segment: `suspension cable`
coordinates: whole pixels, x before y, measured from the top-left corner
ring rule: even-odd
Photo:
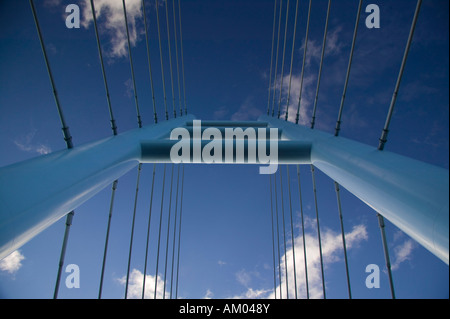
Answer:
[[[178,1],[179,12],[179,16],[180,36],[180,47],[181,51],[182,71],[183,83],[184,101],[185,111],[185,115],[187,115],[186,93],[185,76],[184,61],[183,42],[182,33],[181,14],[181,6],[180,4],[181,0]]]
[[[95,8],[93,0],[90,0],[91,9],[93,16],[94,27],[99,55],[99,57],[104,83],[105,88],[108,107],[109,110],[111,127],[113,131],[113,135],[117,135],[117,128],[113,114],[110,97],[108,85],[106,75],[103,59],[103,58],[98,31],[96,14],[95,12]]]
[[[158,272],[159,264],[160,243],[161,235],[162,220],[163,212],[164,195],[165,183],[166,167],[166,163],[162,166],[164,167],[163,172],[163,181],[162,188],[161,205],[160,218],[159,229],[158,237],[157,252],[156,269],[155,274],[155,284],[154,295],[154,299],[156,299],[157,293]]]
[[[57,92],[53,76],[51,70],[46,50],[39,23],[36,11],[33,0],[30,0],[30,4],[38,35],[45,62],[52,88],[53,94],[57,108],[58,113],[62,127],[63,134],[66,145],[68,149],[73,148],[72,138],[69,131],[69,128],[66,123],[61,106]]]
[[[58,267],[57,278],[55,286],[54,294],[53,298],[57,300],[59,290],[61,275],[65,257],[67,244],[69,235],[70,227],[72,224],[73,217],[74,215],[74,211],[71,211],[71,212],[67,214],[65,225],[66,225],[65,230],[62,247],[60,255],[60,258]]]
[[[180,165],[177,165],[177,184],[176,188],[175,205],[174,227],[173,237],[172,258],[171,272],[170,289],[170,295],[169,299],[172,299],[173,289],[173,283],[174,267],[175,255],[176,237],[177,223],[178,203],[179,185],[180,169]]]
[[[118,180],[113,181],[112,190],[108,219],[106,236],[104,250],[102,265],[100,279],[100,283],[99,290],[98,299],[101,299],[103,286],[104,273],[106,261],[109,238],[111,222],[112,217],[114,200],[115,196],[115,192],[117,188],[118,182]]]
[[[172,163],[170,188],[169,203],[168,217],[167,230],[166,246],[165,257],[165,267],[164,274],[163,295],[163,299],[165,299],[166,288],[167,278],[167,270],[168,252],[170,233],[171,213],[172,199],[173,181],[174,163],[173,165]]]
[[[321,237],[320,230],[319,217],[317,199],[316,183],[315,174],[315,169],[313,165],[311,165],[311,170],[313,185],[314,198],[317,223],[318,241],[319,247],[320,261],[321,267],[323,298],[326,299],[325,283],[324,274],[323,257],[322,250]]]
[[[395,294],[391,266],[388,248],[385,232],[385,225],[383,216],[379,214],[377,214],[381,235],[385,260],[388,273],[390,288],[392,299],[396,299]]]
[[[38,35],[45,62],[51,85],[55,102],[62,127],[63,134],[67,149],[73,149],[73,144],[71,135],[63,114],[52,73],[49,62],[37,15],[33,0],[30,0],[30,4]],[[72,223],[73,217],[75,212],[72,211],[67,214],[66,219],[65,226],[66,224],[65,231],[60,256],[53,298],[57,299],[61,277],[62,272],[62,268],[64,264],[65,255],[68,241],[69,234]]]
[[[282,94],[283,83],[284,77],[284,66],[287,37],[288,20],[289,14],[289,0],[287,0],[286,12],[285,27],[284,41],[282,59],[281,73],[280,84],[280,90],[279,97],[278,110],[277,117],[280,118]]]
[[[279,285],[280,289],[279,296],[280,294],[280,299],[282,299],[281,274],[281,260],[280,251],[279,232],[279,223],[278,204],[277,187],[276,174],[275,172],[274,181],[274,188],[276,215],[276,229],[277,243],[278,263],[279,283],[281,284]]]
[[[182,177],[181,188],[180,209],[180,216],[179,227],[178,242],[177,263],[176,278],[176,282],[175,299],[178,299],[178,292],[179,272],[180,256],[181,236],[182,216],[183,201],[184,187],[184,163],[182,166]]]
[[[286,239],[285,220],[284,208],[283,187],[282,177],[282,173],[280,170],[280,196],[282,207],[282,213],[283,231],[284,245],[285,265],[285,271],[286,287],[287,299],[289,299],[288,280],[287,258]]]
[[[315,125],[317,105],[318,100],[321,77],[324,57],[324,51],[325,53],[327,35],[328,25],[330,12],[331,0],[329,0],[328,5],[324,33],[322,48],[320,65],[315,98],[314,105],[311,122],[311,129],[314,129]],[[336,192],[340,222],[344,254],[345,264],[346,270],[347,284],[349,296],[350,300],[352,298],[349,274],[347,253],[343,220],[340,196],[340,185],[336,182],[334,182]]]
[[[144,267],[143,287],[142,292],[142,299],[146,298],[145,297],[145,288],[147,269],[148,258],[149,242],[150,228],[151,224],[152,208],[153,203],[154,185],[156,168],[156,164],[153,165],[152,182],[150,200],[150,204],[148,222],[147,232],[146,245],[146,249]]]
[[[286,165],[287,172],[288,186],[289,201],[290,215],[291,235],[292,246],[293,256],[293,267],[294,277],[295,295],[295,299],[297,299],[298,298],[297,293],[297,288],[296,271],[295,250],[294,230],[293,225],[292,203],[291,197],[290,176],[289,169],[289,165]]]
[[[122,0],[124,14],[126,30],[127,38],[128,49],[130,64],[133,86],[134,96],[136,107],[138,126],[140,128],[142,127],[142,123],[140,113],[137,94],[134,70],[132,57],[130,40],[128,26],[127,14],[126,9],[125,0]]]
[[[173,17],[174,29],[175,51],[177,71],[178,94],[178,95],[180,111],[180,116],[183,116],[183,113],[181,99],[181,94],[180,75],[179,67],[178,50],[178,45],[177,32],[176,17],[175,0],[172,1],[173,7]]]
[[[289,82],[287,98],[286,106],[285,121],[289,120],[288,119],[289,105],[290,101],[290,97],[292,78],[293,62],[294,58],[295,48],[296,32],[297,28],[298,12],[298,8],[299,0],[297,0],[296,3],[295,18],[294,25],[294,29],[292,45],[291,57],[290,66],[290,71]]]
[[[386,120],[379,143],[378,149],[383,151],[386,141],[387,143],[387,137],[388,135],[390,122],[392,117],[399,89],[403,74],[407,59],[414,33],[416,24],[420,10],[422,0],[418,0],[416,7],[414,16],[407,42],[399,73],[390,105]]]
[[[277,46],[275,62],[275,72],[274,85],[274,89],[272,105],[272,117],[274,116],[275,108],[275,101],[277,82],[278,62],[279,50],[280,34],[281,26],[282,6],[283,0],[280,0],[279,18],[278,21],[278,29]]]
[[[162,49],[161,38],[160,25],[159,16],[158,5],[159,7],[158,0],[156,0],[156,4],[155,8],[156,12],[157,24],[158,35],[159,45],[160,57],[161,71],[163,90],[164,101],[165,109],[165,119],[168,120],[169,118],[167,104],[167,100],[165,84],[165,79],[163,61]]]
[[[128,290],[128,286],[130,269],[132,251],[134,232],[135,224],[135,220],[137,204],[139,186],[140,178],[142,168],[142,164],[141,162],[138,166],[138,171],[137,178],[135,195],[134,204],[131,233],[130,240],[129,252],[128,261],[127,273],[125,291],[125,299],[127,299]]]
[[[152,98],[153,105],[154,121],[155,125],[158,122],[157,115],[155,98],[152,71],[150,55],[149,39],[148,34],[148,29],[146,16],[144,0],[142,0],[141,3],[143,11],[144,23],[146,41],[147,55],[149,70],[149,74],[151,86]]]
[[[301,104],[302,94],[303,88],[303,84],[305,65],[307,51],[307,47],[309,31],[310,18],[311,8],[311,0],[309,1],[308,14],[307,23],[305,39],[304,48],[303,58],[301,76],[300,90],[299,95],[299,99],[297,109],[296,120],[296,124],[298,124],[299,120],[299,115]]]
[[[356,40],[361,11],[362,5],[362,0],[360,0],[359,3],[357,14],[354,31],[353,36],[352,44],[350,54],[348,66],[345,81],[344,88],[342,96],[339,110],[338,117],[336,124],[335,132],[335,136],[338,136],[339,134],[343,109],[348,84],[353,56]]]
[[[319,71],[317,84],[315,97],[313,110],[311,122],[311,129],[314,129],[315,125],[317,107],[319,91],[321,79],[323,63],[324,59],[324,55],[326,47],[327,34],[328,30],[329,15],[330,15],[331,0],[329,0],[324,31],[324,34],[322,46],[321,57]]]
[[[272,239],[273,257],[273,261],[274,281],[274,293],[275,299],[277,299],[276,288],[276,267],[275,248],[274,228],[274,224],[273,217],[274,219],[273,208],[273,203],[272,184],[272,179],[270,174],[269,176],[270,196],[271,217],[272,233]]]
[[[305,271],[305,275],[306,291],[307,299],[309,299],[309,289],[307,265],[307,259],[306,244],[304,226],[304,216],[303,212],[302,195],[301,189],[300,172],[300,167],[301,166],[297,165],[297,177],[298,181],[299,197],[300,208],[301,216],[302,233],[303,243],[304,263]]]
[[[277,1],[278,0],[275,0],[274,3],[274,8],[273,25],[272,42],[271,53],[270,72],[269,78],[268,97],[268,101],[267,114],[269,117],[270,113],[270,101],[271,93],[272,79],[273,61],[274,45],[275,39],[276,21]]]
[[[166,4],[166,6],[165,4],[167,32],[168,44],[169,64],[170,70],[171,86],[173,103],[173,110],[174,118],[176,118],[175,101],[174,85],[173,76],[172,61],[171,46],[170,41],[171,43],[170,36],[170,27],[169,23],[168,4],[168,0],[165,0]]]
[[[334,182],[336,191],[338,208],[340,223],[342,240],[343,244],[344,256],[346,270],[347,284],[348,289],[349,299],[352,299],[351,287],[350,282],[350,276],[348,264],[347,250],[346,247],[345,235],[343,222],[343,218],[341,206],[340,191],[340,185],[336,182]]]

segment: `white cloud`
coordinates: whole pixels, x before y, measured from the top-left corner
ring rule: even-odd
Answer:
[[[310,122],[310,114],[312,110],[315,92],[316,80],[316,75],[314,74],[304,75],[303,81],[302,94],[299,115],[299,123],[303,125],[308,125]],[[289,104],[289,108],[288,121],[295,122],[300,94],[301,80],[301,76],[292,74]],[[287,107],[287,101],[289,90],[290,75],[285,75],[283,78],[282,97],[280,107],[280,117],[284,119]],[[276,85],[273,86],[272,91],[273,95],[275,91],[275,116],[277,115],[279,102],[281,79],[278,79]]]
[[[255,120],[262,114],[262,110],[254,105],[253,98],[249,97],[243,102],[243,103],[237,112],[236,112],[231,116],[231,120],[234,121],[238,121]]]
[[[322,298],[322,288],[321,271],[319,247],[318,240],[316,234],[306,232],[305,236],[306,242],[308,281],[310,298]],[[337,233],[329,229],[323,229],[321,233],[322,253],[324,261],[324,267],[332,263],[339,261],[343,247],[340,233]],[[302,236],[300,235],[295,238],[295,259],[297,275],[297,292],[299,297],[306,297],[306,292],[304,263],[303,244]],[[292,246],[283,257],[280,266],[282,270],[282,274],[281,283],[283,298],[286,298],[286,276],[284,270],[284,261],[287,257],[288,265],[288,270],[289,296],[295,296],[293,264],[293,251]],[[363,224],[353,227],[352,231],[346,234],[346,245],[348,250],[354,247],[363,240],[367,240],[368,236],[366,228]],[[278,293],[280,286],[277,286]],[[272,299],[274,296],[270,296]]]
[[[236,278],[239,283],[246,287],[250,284],[251,278],[251,276],[244,268],[236,273]]]
[[[110,41],[106,55],[113,58],[118,57],[123,57],[127,56],[127,38],[123,6],[122,1],[96,0],[94,4],[96,13],[98,27],[100,32],[104,33],[108,36]],[[141,4],[141,0],[126,0],[126,8],[131,46],[135,46],[138,40],[139,33],[138,33],[136,25],[138,20],[142,18]],[[89,0],[84,0],[83,11],[82,15],[83,19],[82,23],[83,27],[88,28],[93,21],[93,17]]]
[[[341,52],[343,45],[342,41],[340,41],[339,36],[339,35],[342,30],[342,26],[338,26],[333,30],[329,30],[327,34],[326,45],[325,51],[325,55],[337,55]]]
[[[268,299],[273,297],[268,297],[269,293],[273,290],[269,289],[256,289],[248,288],[245,292],[239,295],[232,296],[231,298],[226,298],[229,299]]]
[[[401,263],[407,260],[410,260],[412,256],[413,251],[416,246],[416,243],[411,239],[409,239],[404,242],[393,248],[394,255],[393,262],[391,268],[392,270],[396,270],[399,269]]]
[[[13,141],[14,143],[20,150],[28,152],[37,153],[41,155],[47,154],[51,152],[52,151],[50,147],[48,145],[40,143],[34,143],[33,141],[37,131],[35,130],[34,130],[29,133],[21,136],[17,138]]]
[[[143,273],[136,269],[133,269],[130,274],[129,278],[128,287],[128,294],[127,298],[132,299],[142,299],[142,293],[144,276]],[[155,276],[150,275],[146,275],[145,280],[145,299],[153,299],[155,290]],[[162,299],[163,295],[163,290],[164,282],[159,275],[157,278],[157,290],[156,299]],[[116,279],[120,284],[125,285],[126,283],[126,276]],[[170,287],[166,285],[166,289],[165,298],[169,298],[170,294]]]
[[[17,272],[22,266],[21,262],[25,259],[24,255],[21,254],[19,250],[16,250],[6,257],[4,259],[0,260],[0,269],[1,271],[5,271],[11,274],[13,274]]]
[[[214,295],[212,291],[209,289],[207,289],[207,291],[203,299],[212,299],[213,295]]]
[[[310,298],[322,298],[322,287],[320,257],[318,241],[316,233],[307,231],[305,234],[306,244],[307,265],[309,290]],[[328,229],[323,229],[321,233],[322,251],[325,268],[331,264],[340,261],[343,247],[341,238],[341,234]],[[282,297],[286,299],[286,283],[285,260],[287,260],[288,275],[289,297],[292,298],[295,294],[293,263],[293,250],[291,246],[282,257],[281,262],[278,266],[281,270],[281,284],[276,287],[277,295],[278,299],[281,285]],[[303,239],[300,233],[295,239],[295,255],[297,288],[298,298],[306,297],[305,272],[304,266]],[[350,232],[346,233],[346,242],[347,250],[357,247],[361,241],[369,239],[365,225],[356,225]],[[275,296],[273,289],[256,289],[246,286],[247,290],[243,293],[232,297],[241,299],[250,298],[273,299]],[[250,282],[249,273],[241,271],[237,275],[237,280],[243,284]]]
[[[221,260],[219,260],[218,263],[220,266],[226,265],[226,262],[225,262]]]

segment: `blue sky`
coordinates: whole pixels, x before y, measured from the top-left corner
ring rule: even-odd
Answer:
[[[185,174],[179,291],[180,298],[270,298],[273,291],[273,269],[270,209],[269,178],[259,174],[256,166],[192,165],[185,167]],[[182,0],[183,40],[188,112],[203,120],[255,120],[267,110],[273,15],[273,0],[218,1]],[[0,167],[66,148],[28,1],[0,1]],[[391,126],[387,150],[448,169],[449,157],[448,0],[430,0],[423,3]],[[84,1],[36,0],[36,8],[62,107],[76,146],[112,135],[93,26]],[[416,3],[412,0],[390,1],[377,0],[381,13],[381,29],[365,28],[364,3],[344,110],[341,136],[377,147],[403,54]],[[390,294],[377,219],[374,211],[345,190],[341,190],[353,298],[389,298]],[[64,218],[23,246],[8,260],[0,262],[0,298],[52,298],[64,228]],[[80,289],[67,289],[63,283],[68,274],[63,273],[59,298],[97,298],[111,190],[107,188],[77,209],[71,230],[65,264],[78,264],[80,271]],[[448,266],[388,222],[387,235],[393,267],[394,284],[398,298],[448,298]],[[358,1],[340,0],[332,2],[327,44],[317,116],[317,129],[333,133],[344,83]],[[124,25],[120,1],[97,1],[95,6],[102,11],[98,19],[112,104],[120,133],[137,127],[136,116],[126,44],[123,40]],[[103,293],[103,298],[123,298],[137,169],[133,169],[119,180],[114,209]],[[320,221],[323,243],[327,298],[347,298],[347,291],[334,184],[328,177],[316,170]],[[127,5],[138,98],[144,125],[153,123],[151,94],[140,1],[127,0]],[[312,8],[300,123],[309,125],[319,65],[327,0],[314,0]],[[144,165],[141,178],[131,269],[130,298],[142,283],[152,165]],[[321,298],[314,202],[309,165],[300,168],[307,240],[311,296]],[[154,1],[146,1],[155,94],[159,119],[163,119],[163,94]],[[290,167],[298,290],[300,298],[305,295],[296,167]],[[298,100],[308,2],[300,0],[292,83],[291,108]],[[163,167],[157,165],[147,278],[152,284],[155,279],[155,261]],[[168,109],[172,106],[164,3],[159,5]],[[76,2],[81,8],[82,28],[68,30],[65,25],[65,7]],[[368,289],[365,285],[367,264],[377,264],[382,271],[380,289]],[[291,0],[284,82],[287,87],[295,6]],[[289,264],[292,251],[288,206],[286,167],[282,167]],[[167,209],[165,205],[159,272],[160,279],[164,273],[164,254],[166,245]],[[165,196],[167,204],[172,165],[168,165]],[[174,72],[176,100],[178,104],[177,80]],[[285,4],[283,0],[282,30],[284,26]],[[172,4],[169,0],[169,17],[172,18]],[[292,276],[287,278],[291,290],[293,286]],[[174,167],[174,194],[177,171]],[[148,287],[147,294],[151,295],[153,287]]]

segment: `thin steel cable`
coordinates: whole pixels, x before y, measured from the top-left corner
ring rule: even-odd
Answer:
[[[387,136],[389,131],[389,127],[391,119],[393,113],[401,82],[404,70],[409,52],[413,37],[421,6],[423,0],[418,0],[408,38],[399,73],[392,98],[385,124],[382,133],[379,143],[378,150],[383,151],[387,140]],[[381,214],[377,214],[383,245],[383,247],[388,274],[392,299],[396,299],[394,287],[391,267],[388,247],[385,232],[385,227],[384,218]]]
[[[153,80],[151,63],[150,54],[149,40],[148,33],[148,29],[146,15],[144,0],[142,0],[141,3],[143,11],[144,23],[145,33],[146,43],[147,55],[149,70],[149,74],[151,86],[152,97],[154,120],[155,125],[158,121],[156,108],[156,104],[154,91],[154,87]]]
[[[319,252],[320,256],[321,272],[322,282],[323,298],[326,299],[325,282],[324,274],[323,257],[322,250],[321,237],[319,219],[318,207],[317,198],[316,182],[315,175],[315,170],[313,165],[311,165],[311,170],[313,185],[314,198],[316,215],[317,230],[318,236]]]
[[[162,193],[161,200],[161,208],[160,215],[159,232],[158,236],[157,253],[156,267],[155,276],[155,282],[154,295],[154,299],[156,299],[157,291],[158,274],[159,262],[160,245],[161,233],[162,222],[163,212],[164,195],[165,183],[166,168],[166,164],[164,164],[163,175]]]
[[[38,35],[45,62],[52,88],[53,94],[57,108],[58,113],[62,127],[63,134],[66,145],[68,149],[73,148],[72,138],[69,131],[69,127],[67,126],[59,99],[56,88],[54,80],[48,59],[47,53],[45,47],[36,11],[33,0],[30,0],[30,4]]]
[[[173,291],[173,285],[174,265],[175,257],[176,237],[177,223],[178,203],[179,185],[180,169],[180,165],[177,165],[177,184],[176,188],[175,205],[174,227],[173,237],[172,258],[171,272],[170,289],[170,294],[169,299],[172,299]]]
[[[296,3],[295,18],[294,25],[294,29],[292,45],[291,57],[290,66],[290,71],[289,82],[287,98],[286,106],[285,121],[289,120],[288,119],[290,96],[292,80],[293,60],[294,60],[295,46],[296,35],[298,16],[298,8],[299,0],[297,0]]]
[[[131,72],[133,85],[134,96],[136,108],[137,115],[138,127],[141,128],[142,126],[142,122],[139,108],[135,78],[133,63],[132,57],[130,40],[129,33],[127,16],[126,9],[125,0],[122,0],[124,14],[126,31],[127,37],[128,50],[130,63]]]
[[[129,253],[128,260],[127,273],[125,289],[125,299],[127,299],[128,289],[129,276],[130,270],[131,260],[133,241],[135,225],[135,221],[137,204],[139,187],[141,171],[142,169],[142,164],[141,162],[138,166],[138,171],[137,178],[135,195],[133,213],[132,222],[132,226],[130,240]]]
[[[104,64],[102,51],[98,29],[97,20],[94,2],[93,0],[90,0],[91,10],[92,12],[97,45],[104,84],[105,88],[108,107],[110,118],[111,127],[113,132],[113,135],[117,135],[117,128],[115,119],[113,113],[110,96]],[[117,188],[118,180],[115,180],[112,185],[112,190],[110,208],[108,217],[107,230],[101,271],[100,280],[98,299],[101,299],[103,286],[104,274],[106,262],[107,252],[109,240],[110,228],[112,216],[115,193]]]
[[[351,67],[353,56],[356,41],[359,22],[362,5],[362,0],[360,0],[359,3],[357,14],[354,31],[353,36],[352,43],[349,60],[343,92],[340,105],[337,122],[336,121],[335,133],[334,135],[338,137],[340,129],[343,109],[348,83]]]
[[[284,0],[280,0],[280,7],[279,12],[278,27],[277,46],[275,62],[275,72],[274,77],[275,75],[274,82],[274,89],[272,105],[272,117],[274,116],[275,108],[275,102],[277,83],[278,61],[279,51],[280,34],[281,28],[282,5],[283,1]]]
[[[280,294],[280,299],[282,299],[281,274],[281,260],[280,251],[279,232],[279,223],[278,204],[277,187],[276,174],[275,172],[274,177],[274,188],[276,215],[276,229],[277,243],[278,263],[279,283],[281,284],[279,285],[280,291],[279,296]]]
[[[377,214],[379,225],[380,228],[382,241],[384,254],[385,258],[386,266],[388,273],[389,282],[390,286],[390,290],[392,299],[396,299],[393,281],[392,271],[391,266],[388,248],[385,232],[385,225],[383,216],[379,214]]]
[[[285,57],[287,34],[288,25],[289,11],[289,1],[291,0],[287,0],[286,12],[285,27],[284,41],[283,48],[282,60],[281,73],[281,77],[279,99],[277,117],[280,118],[281,106],[282,96],[282,92],[284,76],[284,67]]]
[[[110,205],[109,213],[108,218],[107,229],[105,242],[103,258],[101,271],[100,280],[98,299],[101,299],[103,286],[104,274],[106,262],[107,252],[109,240],[110,229],[112,217],[113,209],[115,194],[117,188],[118,182],[118,180],[115,180],[112,185],[112,189]]]
[[[33,0],[30,0],[30,4],[38,35],[45,62],[51,85],[55,102],[62,127],[63,134],[67,149],[72,149],[73,147],[72,137],[70,134],[69,128],[66,123],[61,106],[57,92],[54,80],[48,59],[48,58],[37,15]],[[61,252],[58,267],[57,275],[54,292],[53,298],[57,300],[62,271],[62,267],[63,267],[70,229],[74,215],[74,211],[72,211],[66,215],[65,230]]]
[[[292,246],[293,256],[293,265],[294,279],[295,295],[295,299],[298,299],[297,290],[296,268],[295,253],[295,243],[294,236],[293,219],[292,208],[291,191],[290,180],[289,165],[286,165],[287,173],[288,186],[289,202],[290,215],[291,235]]]
[[[180,111],[180,116],[183,116],[182,104],[181,99],[181,94],[180,75],[179,67],[178,48],[177,29],[176,21],[176,17],[175,0],[172,1],[173,5],[173,14],[174,32],[175,52],[176,59],[177,73],[178,92],[178,96]]]
[[[326,45],[328,26],[330,11],[331,4],[331,0],[329,0],[328,5],[326,20],[324,30],[324,35],[323,39],[321,57],[319,71],[317,84],[315,97],[313,110],[311,122],[311,129],[314,129],[315,125],[318,99],[319,91],[321,80],[322,70]]]
[[[298,181],[299,197],[300,208],[301,216],[302,233],[303,245],[304,261],[305,273],[305,277],[306,291],[307,299],[309,299],[309,289],[307,265],[307,260],[306,243],[305,239],[304,222],[304,217],[302,199],[301,185],[300,176],[300,169],[298,164],[297,166],[297,177]]]
[[[172,164],[171,177],[170,187],[169,204],[168,218],[167,229],[166,248],[165,255],[165,267],[164,274],[163,295],[163,299],[165,299],[166,290],[167,276],[167,269],[168,253],[170,234],[171,214],[172,199],[173,181],[174,164]]]
[[[102,49],[101,47],[97,24],[97,20],[95,10],[94,1],[90,0],[91,9],[93,17],[94,27],[99,55],[99,57],[104,83],[106,93],[108,108],[110,116],[110,120],[111,126],[113,133],[113,135],[117,135],[117,128],[112,109],[109,91],[106,74],[103,59]]]
[[[146,298],[145,297],[145,288],[146,280],[147,268],[148,258],[149,244],[150,228],[151,224],[152,208],[153,203],[154,185],[156,169],[156,164],[154,164],[153,167],[152,178],[152,182],[150,200],[150,204],[148,222],[147,232],[146,245],[146,249],[144,267],[143,287],[142,294],[142,299]]]
[[[387,138],[389,130],[390,121],[393,114],[394,109],[403,74],[407,59],[414,33],[422,1],[423,0],[418,0],[416,7],[414,16],[404,53],[400,69],[394,91],[391,101],[385,124],[379,142],[378,150],[383,150],[386,142],[387,142]]]
[[[283,188],[282,173],[280,170],[280,195],[282,210],[283,233],[284,243],[285,269],[286,289],[286,298],[289,299],[288,279],[287,259],[286,237],[284,209],[284,203]]]
[[[269,78],[268,97],[268,101],[267,114],[269,117],[270,113],[270,103],[271,91],[272,81],[273,61],[275,36],[276,24],[277,1],[278,0],[275,0],[274,3],[274,8],[273,25],[272,42],[271,53],[270,72]]]
[[[170,71],[171,87],[173,103],[173,112],[174,118],[176,118],[175,101],[174,84],[173,77],[172,58],[171,48],[170,29],[169,19],[168,8],[168,0],[165,0],[166,4],[165,6],[166,16],[167,33],[168,43],[168,47],[169,63]]]
[[[178,299],[178,293],[179,273],[180,257],[181,237],[182,216],[183,201],[184,187],[184,165],[182,165],[182,177],[181,188],[180,209],[180,216],[179,227],[178,242],[177,263],[176,278],[176,282],[175,299]]]
[[[276,286],[276,266],[275,247],[274,228],[274,223],[273,202],[272,183],[272,179],[270,174],[269,176],[270,195],[271,215],[272,235],[272,239],[273,257],[273,261],[274,281],[274,293],[275,299],[277,299]]]
[[[180,3],[181,1],[179,0],[178,3],[179,12],[179,16],[180,36],[180,45],[181,53],[182,69],[183,85],[184,101],[185,111],[185,115],[187,115],[187,111],[186,94],[185,75],[184,61],[183,42],[182,32],[181,13],[181,7]]]
[[[64,262],[66,251],[68,240],[70,229],[71,224],[72,226],[73,215],[74,217],[74,211],[72,211],[67,215],[66,220],[66,225],[65,230],[62,247],[60,257],[58,268],[57,277],[54,291],[54,295],[53,298],[57,300],[59,289],[61,276],[62,272],[62,268],[64,264]]]
[[[165,119],[168,120],[169,118],[167,104],[167,100],[165,83],[165,79],[163,61],[161,38],[160,26],[159,15],[158,6],[159,8],[158,0],[156,0],[156,4],[155,8],[157,21],[157,25],[158,35],[159,45],[160,57],[161,71],[163,90],[164,101],[165,111]]]
[[[342,240],[344,253],[345,266],[346,270],[347,284],[349,299],[352,299],[351,287],[350,282],[350,276],[348,264],[347,250],[346,245],[345,235],[343,222],[343,218],[341,205],[340,192],[340,185],[336,182],[334,182],[336,191],[338,208],[340,223]]]
[[[298,105],[297,107],[297,111],[295,123],[298,124],[299,120],[299,115],[301,104],[302,95],[303,89],[303,83],[305,67],[306,56],[307,52],[307,48],[309,32],[310,19],[311,7],[311,0],[309,1],[308,14],[307,23],[305,39],[304,45],[304,49],[302,65],[300,88]]]

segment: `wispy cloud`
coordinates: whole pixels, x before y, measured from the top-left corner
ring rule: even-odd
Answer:
[[[133,269],[130,274],[129,278],[128,287],[128,294],[127,298],[134,299],[142,299],[142,294],[144,275],[142,272],[136,269]],[[145,293],[144,297],[147,299],[153,299],[155,290],[155,276],[149,275],[145,275]],[[163,299],[163,290],[164,282],[159,275],[157,278],[157,290],[156,299]],[[126,276],[116,279],[120,284],[125,285],[126,283]],[[166,285],[166,290],[165,297],[168,298],[170,293]]]
[[[293,249],[292,245],[281,258],[281,262],[278,266],[281,271],[281,283],[276,288],[278,299],[279,297],[280,286],[282,291],[282,297],[286,299],[286,280],[288,280],[289,292],[291,298],[295,293],[293,263],[293,255],[295,249],[296,276],[297,282],[297,292],[299,297],[306,297],[306,291],[303,246],[303,239],[300,233],[294,240],[295,244]],[[321,269],[318,239],[314,231],[307,231],[305,234],[308,281],[310,298],[322,298],[322,293]],[[341,260],[341,255],[343,247],[341,238],[341,234],[329,229],[323,229],[321,234],[322,250],[325,268]],[[246,291],[240,294],[230,297],[242,299],[251,298],[271,299],[276,298],[273,289],[255,289],[250,286],[252,273],[241,269],[236,275],[237,281],[246,287]],[[348,250],[353,249],[358,246],[361,242],[368,239],[368,234],[365,226],[361,224],[353,227],[351,231],[346,234],[346,245]],[[287,262],[287,277],[285,270],[285,259]]]
[[[51,148],[47,145],[39,142],[35,142],[34,139],[37,132],[37,130],[34,130],[24,135],[18,137],[13,141],[14,143],[20,150],[33,153],[37,153],[41,155],[47,154],[51,152]]]
[[[300,95],[300,89],[302,85],[302,97],[299,112],[299,123],[306,126],[310,120],[310,115],[313,105],[313,101],[314,99],[316,75],[312,74],[304,75],[303,84],[300,75],[293,75],[290,81],[290,75],[285,75],[282,80],[281,103],[280,102],[280,93],[281,79],[278,79],[274,86],[272,88],[272,94],[275,94],[275,105],[271,104],[271,108],[275,109],[275,116],[278,112],[278,108],[280,108],[281,117],[284,118],[287,109],[289,108],[288,117],[288,121],[295,122],[297,113]],[[289,93],[289,80],[291,83],[291,88]],[[289,105],[287,105],[288,95],[290,95],[289,101]]]
[[[213,295],[214,296],[213,292],[209,289],[207,289],[207,293],[206,291],[204,298],[203,296],[203,299],[212,299]]]
[[[237,121],[256,120],[262,113],[261,108],[255,106],[254,102],[252,97],[248,97],[242,104],[237,112],[236,112],[231,116],[231,120],[233,121]]]
[[[399,269],[401,264],[406,261],[412,259],[412,254],[414,250],[417,246],[417,243],[410,238],[403,241],[402,240],[406,235],[399,231],[394,235],[394,243],[395,245],[392,250],[393,252],[391,269],[394,271]]]
[[[10,274],[15,274],[22,266],[22,262],[25,258],[23,254],[18,250],[16,250],[6,257],[4,259],[0,260],[0,270],[3,271],[7,272]]]
[[[218,263],[220,266],[226,265],[227,263],[221,260],[219,260]]]
[[[127,38],[123,6],[122,1],[96,0],[95,5],[96,16],[98,21],[99,32],[106,34],[110,41],[106,54],[111,58],[118,58],[127,56]],[[131,46],[135,46],[138,40],[139,36],[136,26],[138,21],[142,19],[141,2],[140,0],[128,0],[126,3],[126,8]],[[83,19],[82,23],[83,27],[88,28],[93,21],[93,17],[89,0],[84,0],[83,11],[82,15]]]

